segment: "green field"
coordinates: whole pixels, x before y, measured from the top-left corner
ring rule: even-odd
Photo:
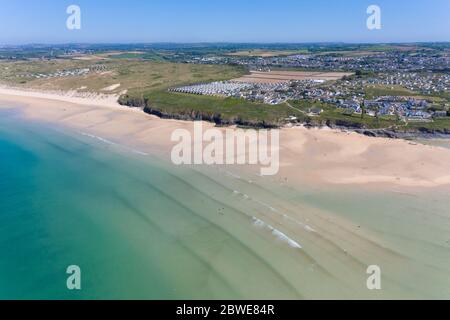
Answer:
[[[447,132],[445,133],[450,134],[450,117],[445,118],[437,119],[436,119],[432,122],[427,123],[419,122],[410,122],[407,126],[402,129],[405,131],[417,131],[417,130]]]
[[[302,117],[301,113],[291,109],[285,104],[275,105],[268,105],[260,103],[255,103],[242,99],[213,97],[209,96],[200,96],[162,91],[151,91],[143,94],[145,102],[145,111],[156,114],[161,113],[162,116],[170,117],[176,115],[176,118],[190,120],[206,120],[215,122],[219,124],[237,124],[249,126],[266,127],[282,125],[289,116],[293,116]],[[131,97],[126,96],[122,102],[127,103]]]
[[[389,116],[385,116],[377,118],[371,116],[358,114],[346,115],[345,110],[337,108],[330,104],[302,100],[300,101],[291,101],[291,104],[295,107],[307,113],[309,109],[315,107],[322,109],[323,113],[318,116],[308,117],[307,122],[314,125],[331,125],[355,128],[366,128],[370,129],[379,128],[387,128],[404,125],[396,120],[395,117]]]
[[[372,99],[379,96],[409,96],[417,98],[421,98],[433,101],[434,102],[444,102],[450,98],[450,93],[444,93],[433,95],[424,95],[407,89],[399,86],[390,87],[377,85],[378,86],[370,86],[366,87],[365,93],[367,99]]]
[[[441,130],[450,128],[450,119],[437,119],[433,122],[413,123],[406,125],[393,117],[375,117],[356,115],[345,115],[344,111],[327,104],[311,101],[291,101],[292,109],[287,103],[274,106],[240,99],[192,95],[168,92],[169,88],[189,84],[225,80],[240,77],[248,72],[244,68],[224,65],[202,65],[157,61],[145,60],[145,56],[151,53],[130,52],[97,54],[82,60],[68,59],[56,59],[48,61],[0,61],[0,83],[20,87],[37,89],[104,93],[120,95],[120,104],[142,108],[147,112],[164,117],[190,120],[201,119],[222,124],[236,124],[263,127],[279,126],[286,123],[286,118],[295,116],[299,122],[315,125],[334,125],[352,128],[388,128],[397,127],[407,130],[425,129],[430,130]],[[422,97],[433,102],[431,108],[435,110],[448,110],[448,103],[445,96],[424,96],[400,87],[371,86],[365,89],[366,98],[371,99],[377,96],[390,95]],[[57,71],[87,68],[97,65],[105,66],[105,70],[83,76],[72,76],[60,78],[37,79],[28,75],[38,73],[49,74]],[[323,108],[324,112],[319,116],[308,116],[308,110],[313,107]]]

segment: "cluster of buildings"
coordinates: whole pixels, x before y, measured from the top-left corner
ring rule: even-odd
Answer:
[[[220,82],[215,82],[181,87],[169,89],[169,91],[173,92],[203,95],[241,98],[255,102],[262,102],[268,104],[279,104],[294,98],[290,91],[290,83],[286,82],[280,83],[249,83],[233,81],[222,81]]]
[[[326,102],[334,103],[340,99],[362,99],[365,97],[367,88],[377,86],[383,87],[389,89],[403,88],[423,95],[438,96],[448,94],[450,87],[450,75],[446,74],[410,73],[412,74],[398,72],[394,74],[380,74],[375,77],[363,78],[354,77],[323,85],[306,87],[303,96],[306,99],[314,99]]]
[[[319,54],[300,54],[288,56],[272,57],[249,57],[229,56],[197,57],[189,61],[190,63],[211,64],[222,64],[241,65],[253,70],[266,71],[275,68],[283,68],[287,69],[298,68],[309,70],[336,71],[348,71],[365,72],[366,77],[354,77],[348,81],[341,81],[336,85],[341,86],[340,90],[330,90],[348,95],[368,85],[398,86],[424,94],[439,94],[448,92],[450,88],[450,50],[443,50],[438,51],[418,50],[407,51],[397,50],[381,52],[356,52],[352,55],[338,52]]]
[[[450,74],[446,73],[442,73],[438,74],[434,73],[415,73],[396,72],[388,74],[381,74],[367,80],[368,84],[391,86],[400,86],[407,89],[425,94],[437,94],[450,91]]]
[[[93,72],[101,72],[106,70],[108,68],[104,65],[95,65],[90,67],[86,68],[66,70],[57,71],[53,73],[46,74],[42,73],[38,73],[28,74],[19,75],[19,77],[25,78],[46,79],[59,78],[68,77],[83,76]]]
[[[441,110],[436,110],[430,111],[431,104],[426,100],[409,97],[395,96],[381,96],[371,100],[365,100],[365,96],[363,92],[357,94],[350,97],[343,93],[339,87],[335,91],[322,88],[322,84],[312,80],[299,80],[279,83],[247,83],[232,81],[224,81],[186,86],[170,89],[169,91],[174,92],[192,94],[239,98],[255,102],[259,102],[273,105],[282,103],[291,100],[301,100],[320,101],[333,105],[338,109],[343,109],[345,114],[360,114],[364,111],[366,115],[375,117],[382,116],[395,116],[406,121],[430,121],[434,118],[438,118],[447,117],[447,111]],[[310,113],[314,115],[320,114],[320,110],[311,110]]]
[[[428,70],[447,70],[450,66],[450,58],[448,54],[435,55],[424,53],[395,51],[391,52],[369,53],[365,55],[339,55],[339,53],[334,54],[316,55],[300,55],[276,58],[271,61],[264,61],[261,63],[265,66],[267,62],[288,67],[305,68],[312,69],[316,68],[326,70],[357,70],[373,72],[395,72],[400,70],[410,72],[420,72]]]
[[[404,119],[425,121],[433,118],[447,116],[447,111],[430,111],[426,101],[421,101],[419,105],[414,99],[404,99],[397,96],[394,101],[386,101],[386,97],[381,97],[373,101],[365,101],[368,87],[377,86],[388,88],[403,88],[424,95],[430,95],[446,97],[450,89],[450,50],[444,49],[438,51],[434,50],[420,49],[416,50],[396,50],[380,52],[352,52],[348,54],[344,52],[309,54],[300,54],[288,56],[270,57],[250,57],[228,56],[199,57],[189,62],[205,64],[224,64],[241,65],[253,70],[266,71],[276,68],[300,68],[308,70],[337,71],[341,70],[356,71],[356,76],[346,77],[341,80],[322,84],[314,82],[302,81],[292,81],[288,84],[266,88],[254,86],[233,95],[253,101],[259,101],[272,104],[281,103],[288,100],[304,100],[320,101],[344,109],[348,113],[365,111],[370,115],[396,115]]]
[[[226,81],[216,82],[173,88],[169,89],[170,92],[174,92],[201,95],[217,96],[226,97],[240,98],[255,102],[259,102],[273,105],[280,104],[289,100],[294,100],[302,98],[303,91],[308,87],[318,83],[311,80],[301,80],[299,81],[287,81],[275,83],[255,83],[236,81]]]
[[[237,82],[227,81],[222,81],[220,82],[216,82],[200,84],[192,85],[169,89],[169,91],[182,93],[202,95],[218,96],[233,97],[240,97],[240,91],[248,89],[253,86],[250,84]]]
[[[356,100],[340,100],[337,105],[338,108],[347,110],[350,114],[363,112],[363,107],[365,113],[369,116],[396,116],[404,120],[411,121],[429,121],[435,118],[440,118],[447,117],[447,111],[442,110],[430,111],[430,104],[428,101],[421,99],[417,99],[409,97],[393,96],[382,96],[372,100],[365,100],[361,102]]]
[[[421,72],[430,70],[448,72],[450,65],[450,54],[449,50],[444,50],[440,53],[423,51],[394,51],[374,52],[357,52],[348,54],[341,52],[310,54],[300,54],[287,56],[269,57],[252,57],[230,56],[196,57],[185,61],[189,63],[212,64],[230,64],[247,66],[252,69],[259,70],[276,67],[287,68],[299,68],[313,70],[315,69],[333,71],[339,70],[356,71],[358,70],[370,72],[394,72],[398,71],[415,72]]]
[[[291,83],[287,82],[280,83],[262,83],[254,84],[249,88],[240,92],[240,97],[254,102],[260,102],[273,105],[280,104],[288,100],[295,99],[295,93],[292,89]]]

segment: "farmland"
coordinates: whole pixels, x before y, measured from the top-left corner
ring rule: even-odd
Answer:
[[[269,58],[267,57],[287,56],[297,54],[304,54],[310,52],[307,50],[246,50],[248,51],[243,50],[242,51],[232,52],[226,54],[230,56],[245,57],[262,57]]]
[[[313,72],[291,71],[271,71],[267,72],[251,71],[249,75],[245,75],[241,77],[233,80],[236,81],[250,83],[276,83],[294,81],[309,80],[328,81],[335,80],[339,80],[346,76],[350,76],[354,73],[336,72]]]

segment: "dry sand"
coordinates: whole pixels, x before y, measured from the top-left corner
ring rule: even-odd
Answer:
[[[360,185],[388,185],[400,187],[419,187],[424,188],[443,187],[450,188],[450,149],[411,143],[407,141],[367,137],[362,135],[328,129],[308,129],[301,127],[281,129],[280,140],[280,155],[281,169],[275,179],[293,184]],[[143,113],[142,111],[121,106],[116,102],[117,96],[109,95],[79,96],[75,94],[61,94],[0,88],[0,100],[2,106],[13,106],[20,109],[27,118],[59,124],[87,133],[110,139],[148,153],[157,152],[168,160],[174,143],[169,140],[175,129],[183,128],[192,131],[194,123],[174,120],[164,120]],[[212,124],[204,123],[204,128],[212,128]]]

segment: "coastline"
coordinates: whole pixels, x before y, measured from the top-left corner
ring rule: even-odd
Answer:
[[[212,123],[218,126],[238,126],[259,129],[277,129],[295,126],[304,126],[308,128],[329,128],[337,130],[348,131],[354,132],[371,137],[379,137],[393,139],[404,139],[408,140],[421,139],[433,139],[437,138],[446,139],[450,139],[450,130],[446,129],[432,129],[425,126],[419,126],[415,128],[404,126],[395,126],[383,128],[366,128],[365,126],[345,121],[316,121],[310,120],[302,122],[283,124],[276,122],[268,122],[263,120],[255,121],[244,120],[239,118],[233,119],[225,119],[218,115],[200,111],[196,112],[178,112],[172,113],[151,105],[144,99],[130,99],[119,97],[119,104],[127,107],[141,109],[147,114],[155,116],[162,119],[189,121],[196,121],[200,120]]]
[[[280,156],[281,166],[279,174],[271,179],[280,183],[288,183],[295,186],[307,184],[337,186],[387,185],[405,188],[450,188],[450,171],[447,166],[450,159],[450,150],[435,146],[428,146],[404,140],[365,136],[355,132],[326,128],[293,127],[280,129]],[[163,119],[147,114],[140,110],[121,106],[117,101],[117,96],[107,95],[85,97],[77,96],[72,93],[62,94],[20,90],[0,87],[0,100],[3,104],[18,105],[26,118],[60,124],[84,132],[116,141],[144,152],[155,152],[170,161],[170,151],[174,144],[170,141],[171,133],[178,128],[193,130],[192,122],[188,121]],[[205,129],[214,127],[213,123],[203,122]]]
[[[117,155],[111,143],[149,154],[116,157],[120,170],[106,162],[94,162],[93,173],[87,175],[99,184],[92,184],[92,194],[73,186],[72,205],[86,206],[85,215],[103,227],[111,223],[111,212],[115,212],[113,240],[118,243],[111,248],[115,252],[118,246],[128,253],[130,239],[139,234],[139,258],[155,254],[151,261],[163,261],[169,276],[184,282],[184,264],[178,263],[179,255],[161,256],[161,239],[154,240],[155,231],[142,221],[143,216],[177,238],[169,241],[168,249],[174,243],[183,243],[180,254],[195,253],[194,260],[203,262],[196,283],[187,287],[214,289],[217,297],[224,298],[222,281],[237,291],[232,297],[261,298],[276,297],[314,299],[352,299],[437,297],[448,288],[448,213],[447,206],[450,187],[444,179],[450,150],[416,144],[407,141],[382,138],[372,138],[351,132],[328,129],[287,128],[281,130],[281,169],[278,175],[271,177],[257,177],[260,168],[242,166],[237,167],[205,166],[176,168],[170,161],[170,135],[176,128],[193,129],[192,122],[159,119],[137,110],[113,105],[93,105],[86,100],[79,104],[65,101],[63,97],[46,98],[26,97],[18,91],[17,95],[0,95],[0,106],[17,111],[24,120],[25,129],[29,123],[56,125],[67,133],[107,157]],[[77,182],[87,171],[83,162],[95,159],[90,152],[77,152],[80,158],[65,154],[63,149],[69,149],[72,141],[56,134],[57,139],[47,146],[72,160],[63,163],[62,170],[81,164],[80,171],[74,170],[69,184]],[[366,267],[374,263],[380,264],[384,271],[383,293],[366,291]],[[111,191],[110,198],[100,198],[96,202],[98,189]],[[216,275],[222,282],[217,287],[207,281]],[[258,290],[243,284],[258,279]],[[162,166],[154,167],[154,155],[163,160]],[[242,265],[253,269],[250,281]],[[49,220],[55,219],[57,210],[48,210]],[[181,204],[180,211],[173,214],[173,203]],[[136,282],[136,286],[152,288],[152,284]],[[32,130],[20,133],[25,142]],[[49,155],[52,164],[60,164],[59,159]],[[108,209],[103,216],[100,209],[106,203]],[[212,123],[204,123],[204,128],[213,128]],[[168,207],[160,207],[166,200]],[[79,211],[73,215],[79,220]],[[150,186],[157,192],[152,195]],[[425,165],[416,166],[422,160]],[[137,183],[135,190],[131,181]]]

